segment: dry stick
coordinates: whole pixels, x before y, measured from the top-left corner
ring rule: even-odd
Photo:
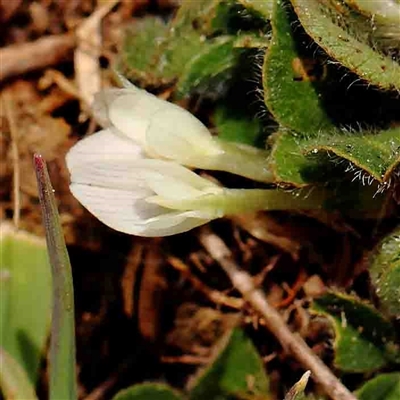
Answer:
[[[232,254],[223,241],[215,234],[208,230],[204,230],[200,236],[200,241],[205,248],[214,259],[218,262],[229,277],[236,289],[240,291],[245,300],[264,318],[265,324],[270,331],[278,339],[285,351],[297,359],[304,367],[312,372],[313,379],[320,384],[326,394],[335,400],[358,400],[337,378],[331,371],[312,351],[300,336],[293,333],[286,324],[277,310],[269,304],[262,290],[256,287],[253,282],[252,277],[237,265],[232,258]]]
[[[230,297],[221,292],[217,290],[212,289],[206,285],[199,279],[195,276],[191,274],[189,267],[179,259],[170,255],[167,260],[170,265],[181,273],[185,278],[189,280],[194,288],[199,291],[205,294],[210,300],[219,305],[223,305],[238,310],[242,310],[244,305],[243,299],[240,298]]]
[[[112,9],[121,0],[109,0],[106,2],[100,3],[94,12],[78,27],[76,32],[77,40],[77,47],[74,54],[74,63],[76,80],[81,96],[84,100],[87,106],[92,105],[94,94],[101,90],[101,70],[99,58],[101,57],[102,46],[101,21]]]
[[[2,100],[5,111],[7,117],[11,139],[11,151],[13,166],[13,189],[14,205],[13,222],[16,229],[20,228],[19,227],[20,217],[21,208],[20,191],[20,166],[19,159],[18,142],[17,125],[15,116],[14,111],[14,104],[12,96],[9,92],[5,91],[3,95]]]
[[[75,39],[73,35],[69,34],[53,35],[45,37],[33,42],[28,43],[11,45],[0,50],[0,58],[1,62],[0,71],[0,82],[6,79],[36,70],[55,65],[65,60],[72,58],[72,51],[75,45]]]

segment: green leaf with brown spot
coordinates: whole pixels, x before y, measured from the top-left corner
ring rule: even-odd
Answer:
[[[264,61],[263,72],[263,83],[265,95],[265,102],[269,110],[280,124],[284,127],[306,135],[316,134],[321,129],[327,129],[333,127],[330,120],[322,106],[318,89],[322,89],[324,82],[318,84],[306,73],[308,67],[312,67],[315,61],[302,55],[299,51],[297,44],[294,38],[294,22],[284,1],[276,0],[274,6],[273,17],[271,22],[273,35],[272,40]]]

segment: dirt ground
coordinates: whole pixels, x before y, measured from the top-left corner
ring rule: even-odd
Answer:
[[[86,0],[2,0],[0,4],[1,78],[0,214],[2,219],[12,219],[20,228],[40,235],[44,234],[32,161],[33,152],[40,152],[47,161],[57,200],[73,268],[76,302],[77,355],[80,399],[108,399],[119,389],[143,380],[161,380],[182,388],[197,368],[207,363],[213,343],[241,316],[242,323],[263,356],[275,395],[280,398],[285,387],[294,382],[302,369],[300,363],[287,356],[264,326],[263,322],[242,300],[218,265],[201,245],[197,237],[202,228],[169,238],[144,239],[121,234],[105,227],[86,211],[69,192],[69,177],[64,158],[69,148],[81,138],[96,131],[98,127],[92,118],[88,104],[95,90],[111,85],[109,66],[115,62],[125,28],[146,13],[171,13],[176,5],[176,0],[147,0],[111,2]],[[300,333],[314,351],[328,363],[332,360],[332,333],[323,320],[311,316],[307,309],[309,298],[325,291],[328,285],[351,289],[362,297],[369,296],[364,257],[375,241],[362,232],[371,232],[371,226],[351,226],[338,217],[327,224],[320,218],[276,212],[216,221],[209,225],[227,244],[239,265],[251,273],[292,329]],[[42,399],[46,397],[47,375],[44,361],[39,390]]]

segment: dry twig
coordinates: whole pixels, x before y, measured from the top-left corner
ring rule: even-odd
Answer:
[[[53,66],[61,62],[71,58],[73,49],[75,45],[75,39],[73,35],[69,34],[53,35],[45,37],[29,43],[11,45],[0,50],[0,58],[1,62],[0,75],[0,81],[29,72],[47,67]]]
[[[94,94],[101,89],[101,71],[99,59],[102,49],[101,21],[120,0],[110,0],[99,6],[79,27],[76,32],[78,42],[74,57],[75,73],[78,88],[81,96],[88,107],[92,104]]]
[[[161,358],[161,362],[165,364],[178,364],[197,365],[202,365],[207,364],[210,362],[210,358],[208,357],[192,355],[182,355],[180,356],[162,356]]]
[[[16,229],[18,229],[20,220],[21,205],[20,192],[20,166],[19,159],[18,142],[17,125],[15,116],[14,111],[14,102],[11,94],[7,91],[5,91],[2,97],[2,101],[7,118],[9,126],[10,135],[11,139],[11,151],[13,166],[13,193],[14,205],[13,222]]]
[[[244,303],[242,299],[233,297],[226,296],[225,294],[217,290],[214,290],[207,286],[199,279],[191,273],[189,267],[185,264],[179,259],[173,256],[169,256],[167,262],[173,267],[181,273],[185,278],[189,280],[195,289],[203,293],[212,301],[217,304],[226,306],[234,309],[241,310],[243,307]]]
[[[279,341],[286,352],[290,354],[294,357],[307,369],[311,371],[313,379],[320,385],[328,396],[335,400],[357,400],[355,396],[344,386],[332,372],[312,351],[300,336],[293,333],[286,324],[277,310],[269,304],[262,290],[258,289],[254,284],[252,277],[238,266],[233,259],[230,251],[222,240],[215,234],[208,230],[204,230],[200,236],[200,241],[205,248],[220,265],[229,277],[235,287],[249,303],[263,318],[267,327]]]

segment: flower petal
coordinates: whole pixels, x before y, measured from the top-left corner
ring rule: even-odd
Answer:
[[[141,147],[136,144],[124,136],[108,129],[105,129],[85,138],[74,145],[69,151],[66,156],[67,165],[70,171],[74,170],[78,165],[87,164],[97,161],[111,161],[120,162],[123,160],[142,159],[144,156]]]
[[[170,198],[196,196],[198,192],[218,186],[216,184],[203,178],[186,168],[174,162],[155,159],[144,159],[141,148],[132,141],[123,136],[106,129],[82,140],[70,149],[66,157],[67,165],[71,175],[71,182],[76,183],[83,183],[106,187],[136,191],[140,188],[148,188],[147,193],[165,195]]]
[[[182,199],[199,196],[207,192],[219,191],[221,189],[215,183],[201,177],[192,171],[174,162],[159,160],[147,160],[140,163],[143,167],[139,174],[146,182],[148,187],[152,189],[157,195],[172,199]]]
[[[165,103],[170,104],[143,90],[137,89],[133,90],[122,90],[122,94],[115,98],[108,104],[109,106],[108,116],[111,123],[121,132],[138,143],[143,147],[146,148],[146,132],[149,126],[152,116],[160,109],[165,108]]]
[[[138,233],[138,235],[148,237],[165,236],[169,236],[181,233],[186,232],[197,227],[205,224],[214,218],[204,219],[195,217],[191,217],[191,212],[183,212],[175,215],[180,216],[181,220],[179,223],[176,218],[173,225],[165,228],[161,228],[155,227],[150,223],[146,226],[146,230],[141,233]],[[162,217],[166,218],[167,216]]]
[[[114,101],[118,98],[126,95],[133,92],[140,92],[141,90],[133,86],[132,88],[128,89],[112,88],[108,88],[103,90],[99,92],[94,95],[94,100],[92,105],[92,109],[94,116],[98,123],[104,127],[109,127],[112,125],[109,114],[110,108]]]
[[[203,224],[210,220],[203,217],[203,213],[193,211],[179,212],[172,211],[151,203],[147,203],[143,198],[136,199],[132,192],[124,190],[100,187],[83,184],[72,184],[70,188],[74,196],[95,216],[106,225],[114,229],[125,233],[143,236],[166,236],[186,231]]]
[[[206,157],[215,156],[223,152],[218,145],[213,139],[208,129],[195,117],[186,110],[171,103],[166,102],[165,106],[152,115],[146,137],[148,149],[166,158],[171,159],[190,166],[198,166],[199,162]]]

